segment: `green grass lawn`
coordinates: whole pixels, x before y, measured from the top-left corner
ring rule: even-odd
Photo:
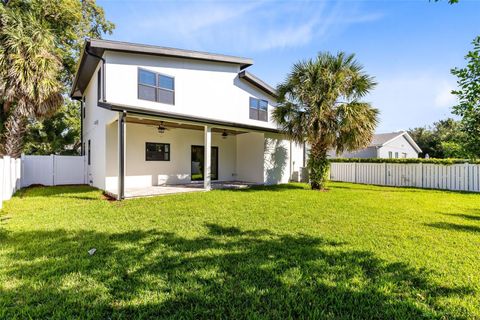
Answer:
[[[57,319],[180,318],[224,319],[261,318],[277,319],[296,318],[337,319],[465,319],[480,318],[480,195],[426,190],[332,183],[328,192],[310,191],[305,185],[295,184],[236,191],[216,191],[112,202],[103,199],[100,191],[87,187],[65,187],[33,188],[21,191],[0,211],[0,319],[53,318]],[[86,251],[95,247],[98,251],[91,257]]]

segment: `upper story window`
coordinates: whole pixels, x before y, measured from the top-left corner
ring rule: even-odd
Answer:
[[[250,119],[265,121],[269,120],[268,119],[268,102],[265,100],[258,99],[250,97],[250,101],[249,112]]]
[[[172,77],[160,74],[142,69],[139,69],[138,74],[138,98],[140,99],[158,102],[168,104],[174,105],[174,78]]]

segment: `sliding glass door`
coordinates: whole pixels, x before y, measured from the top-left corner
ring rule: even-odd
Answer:
[[[204,181],[204,146],[191,146],[191,181]],[[211,147],[211,180],[218,180],[218,147]]]

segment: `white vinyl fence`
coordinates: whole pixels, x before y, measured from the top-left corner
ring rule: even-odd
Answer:
[[[48,186],[76,184],[86,184],[85,165],[85,156],[62,156],[58,155],[42,156],[28,155],[30,156],[22,156],[22,179],[21,186],[24,187],[37,184]]]
[[[0,159],[0,210],[2,207],[3,201],[9,200],[12,196],[21,186],[21,159],[14,159],[7,156]]]
[[[330,179],[334,181],[338,181],[388,186],[411,187],[463,191],[480,192],[480,165],[476,164],[455,164],[449,165],[416,163],[406,164],[380,163],[331,163]]]
[[[0,160],[0,210],[4,200],[9,200],[15,192],[21,188],[36,184],[50,186],[57,185],[82,184],[86,184],[85,165],[85,156],[63,156],[51,155],[49,156],[22,156],[21,159],[13,159],[7,156]]]

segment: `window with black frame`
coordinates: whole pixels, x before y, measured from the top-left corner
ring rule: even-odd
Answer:
[[[170,144],[166,143],[158,143],[146,142],[146,161],[170,161]]]
[[[138,97],[139,99],[157,102],[174,105],[175,103],[175,91],[174,78],[170,76],[165,75],[142,69],[138,69]]]
[[[249,113],[251,119],[263,121],[267,121],[268,119],[268,102],[265,100],[258,99],[250,97],[250,109]]]

